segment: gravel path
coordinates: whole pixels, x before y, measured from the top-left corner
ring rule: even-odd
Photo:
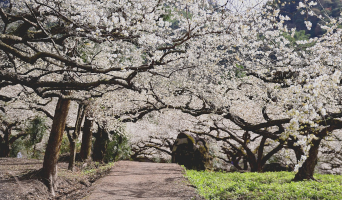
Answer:
[[[106,176],[98,181],[94,186],[90,196],[84,198],[87,200],[101,200],[105,199],[116,200],[138,199],[161,200],[172,200],[203,199],[196,192],[195,188],[192,187],[183,175],[182,169],[179,165],[172,163],[152,163],[144,162],[122,161],[118,161],[114,166],[110,173]]]

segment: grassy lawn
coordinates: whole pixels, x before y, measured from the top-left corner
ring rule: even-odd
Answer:
[[[314,176],[317,179],[321,182],[313,181],[294,182],[290,181],[294,178],[294,172],[278,172],[256,173],[227,173],[217,172],[186,170],[186,176],[193,185],[197,187],[199,194],[203,196],[207,199],[342,199],[342,176],[338,175],[324,175],[318,174]]]

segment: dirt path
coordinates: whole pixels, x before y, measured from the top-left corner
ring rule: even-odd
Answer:
[[[115,200],[140,199],[163,200],[174,200],[197,199],[204,199],[198,196],[195,189],[189,185],[188,181],[183,177],[182,169],[178,164],[164,163],[150,163],[144,162],[122,161],[118,161],[109,174],[100,180],[93,186],[93,190],[90,196],[83,199],[90,200],[101,200],[106,199]]]

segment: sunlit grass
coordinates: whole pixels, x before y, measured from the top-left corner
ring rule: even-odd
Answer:
[[[319,181],[310,181],[294,182],[290,181],[294,178],[294,173],[290,172],[278,172],[256,173],[227,173],[203,171],[186,170],[186,175],[189,180],[198,190],[199,194],[203,196],[207,199],[342,199],[342,176],[338,175],[322,175],[318,174],[314,177]]]

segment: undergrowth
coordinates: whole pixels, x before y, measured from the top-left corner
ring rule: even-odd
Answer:
[[[291,181],[294,177],[294,172],[284,172],[250,173],[228,173],[216,172],[202,171],[186,170],[186,175],[189,180],[198,190],[199,194],[207,199],[286,199],[342,199],[342,176],[336,175],[324,175],[318,174],[314,177],[320,181],[307,181],[295,182]]]
[[[80,168],[80,170],[72,172],[72,171],[65,169],[60,169],[58,172],[58,176],[70,179],[77,179],[81,180],[83,179],[87,179],[91,182],[92,182],[103,176],[107,174],[112,167],[113,167],[115,163],[114,162],[106,163],[102,164],[98,162],[90,162],[87,166],[83,167],[82,166],[82,162],[76,162],[76,166]]]

